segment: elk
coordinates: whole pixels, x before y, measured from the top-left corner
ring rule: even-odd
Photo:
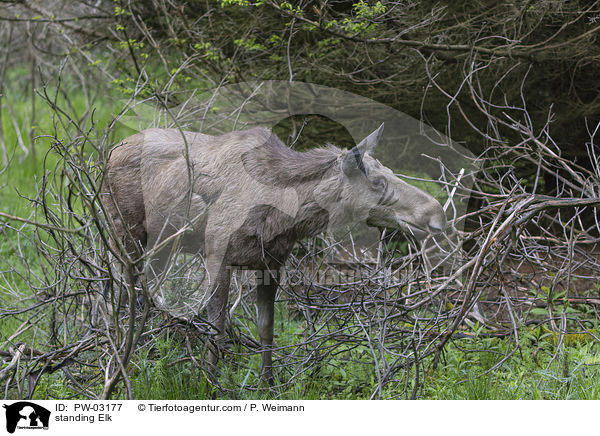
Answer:
[[[128,250],[147,249],[167,241],[154,257],[151,270],[160,271],[164,266],[174,242],[168,239],[186,229],[177,243],[184,252],[204,255],[209,282],[206,307],[207,317],[218,339],[223,339],[232,267],[263,271],[263,278],[256,286],[257,325],[261,343],[262,363],[261,378],[272,381],[272,361],[274,305],[280,269],[290,254],[296,241],[360,221],[381,228],[402,229],[417,238],[444,231],[447,220],[441,205],[429,194],[403,181],[371,155],[382,135],[382,125],[349,151],[331,145],[302,152],[289,148],[266,128],[235,131],[218,136],[172,129],[147,129],[126,139],[112,150],[106,167],[104,195],[105,206],[117,232]],[[208,356],[209,370],[212,374],[218,359],[218,347],[211,347]]]

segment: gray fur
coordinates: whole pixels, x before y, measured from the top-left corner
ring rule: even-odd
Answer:
[[[204,253],[210,284],[205,295],[208,318],[219,335],[223,335],[230,277],[230,266],[269,271],[272,281],[258,284],[259,332],[263,346],[263,376],[271,379],[271,352],[273,333],[273,308],[279,268],[284,264],[296,241],[355,222],[364,222],[381,227],[403,228],[418,237],[444,229],[446,220],[440,204],[428,194],[402,181],[370,155],[381,136],[383,125],[351,151],[331,146],[302,153],[290,149],[268,130],[260,128],[214,136],[190,132],[181,132],[174,129],[148,129],[127,139],[113,150],[107,166],[105,189],[106,207],[128,249],[152,248],[188,225],[188,230],[178,242],[183,251]],[[173,241],[156,254],[154,269],[159,272],[163,267]],[[217,350],[212,350],[209,361],[214,370],[217,358]]]

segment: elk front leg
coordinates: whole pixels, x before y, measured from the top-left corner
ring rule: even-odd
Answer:
[[[230,271],[224,267],[219,269],[216,279],[211,286],[211,296],[207,305],[207,314],[209,323],[213,326],[214,339],[209,341],[208,350],[208,366],[209,374],[215,378],[217,374],[216,367],[219,357],[219,348],[223,342],[225,334],[226,308],[227,308],[230,279]]]
[[[272,367],[273,324],[274,322],[274,305],[276,292],[278,284],[277,281],[277,274],[273,274],[265,272],[263,279],[258,281],[257,288],[257,302],[258,316],[257,325],[262,347],[262,361],[261,378],[270,384],[273,384]]]

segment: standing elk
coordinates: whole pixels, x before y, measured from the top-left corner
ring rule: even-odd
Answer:
[[[262,378],[272,382],[272,359],[274,304],[280,269],[290,254],[296,241],[346,225],[362,222],[382,228],[403,229],[418,238],[443,231],[446,225],[446,217],[440,204],[432,196],[400,179],[371,155],[383,132],[383,124],[350,151],[331,146],[298,152],[289,148],[267,129],[257,128],[215,136],[172,129],[148,129],[126,139],[112,151],[107,166],[104,189],[105,206],[118,234],[127,250],[149,249],[163,242],[161,250],[157,250],[150,268],[155,272],[163,269],[175,242],[184,253],[203,253],[209,282],[206,297],[207,316],[219,340],[223,338],[232,267],[263,270],[264,279],[257,284],[258,331],[262,345]],[[214,375],[219,351],[211,346],[208,358],[209,368]]]

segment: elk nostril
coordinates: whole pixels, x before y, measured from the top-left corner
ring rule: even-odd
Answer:
[[[429,229],[433,232],[436,233],[440,233],[444,231],[446,227],[446,218],[444,214],[440,214],[435,216],[431,218],[428,224]]]

